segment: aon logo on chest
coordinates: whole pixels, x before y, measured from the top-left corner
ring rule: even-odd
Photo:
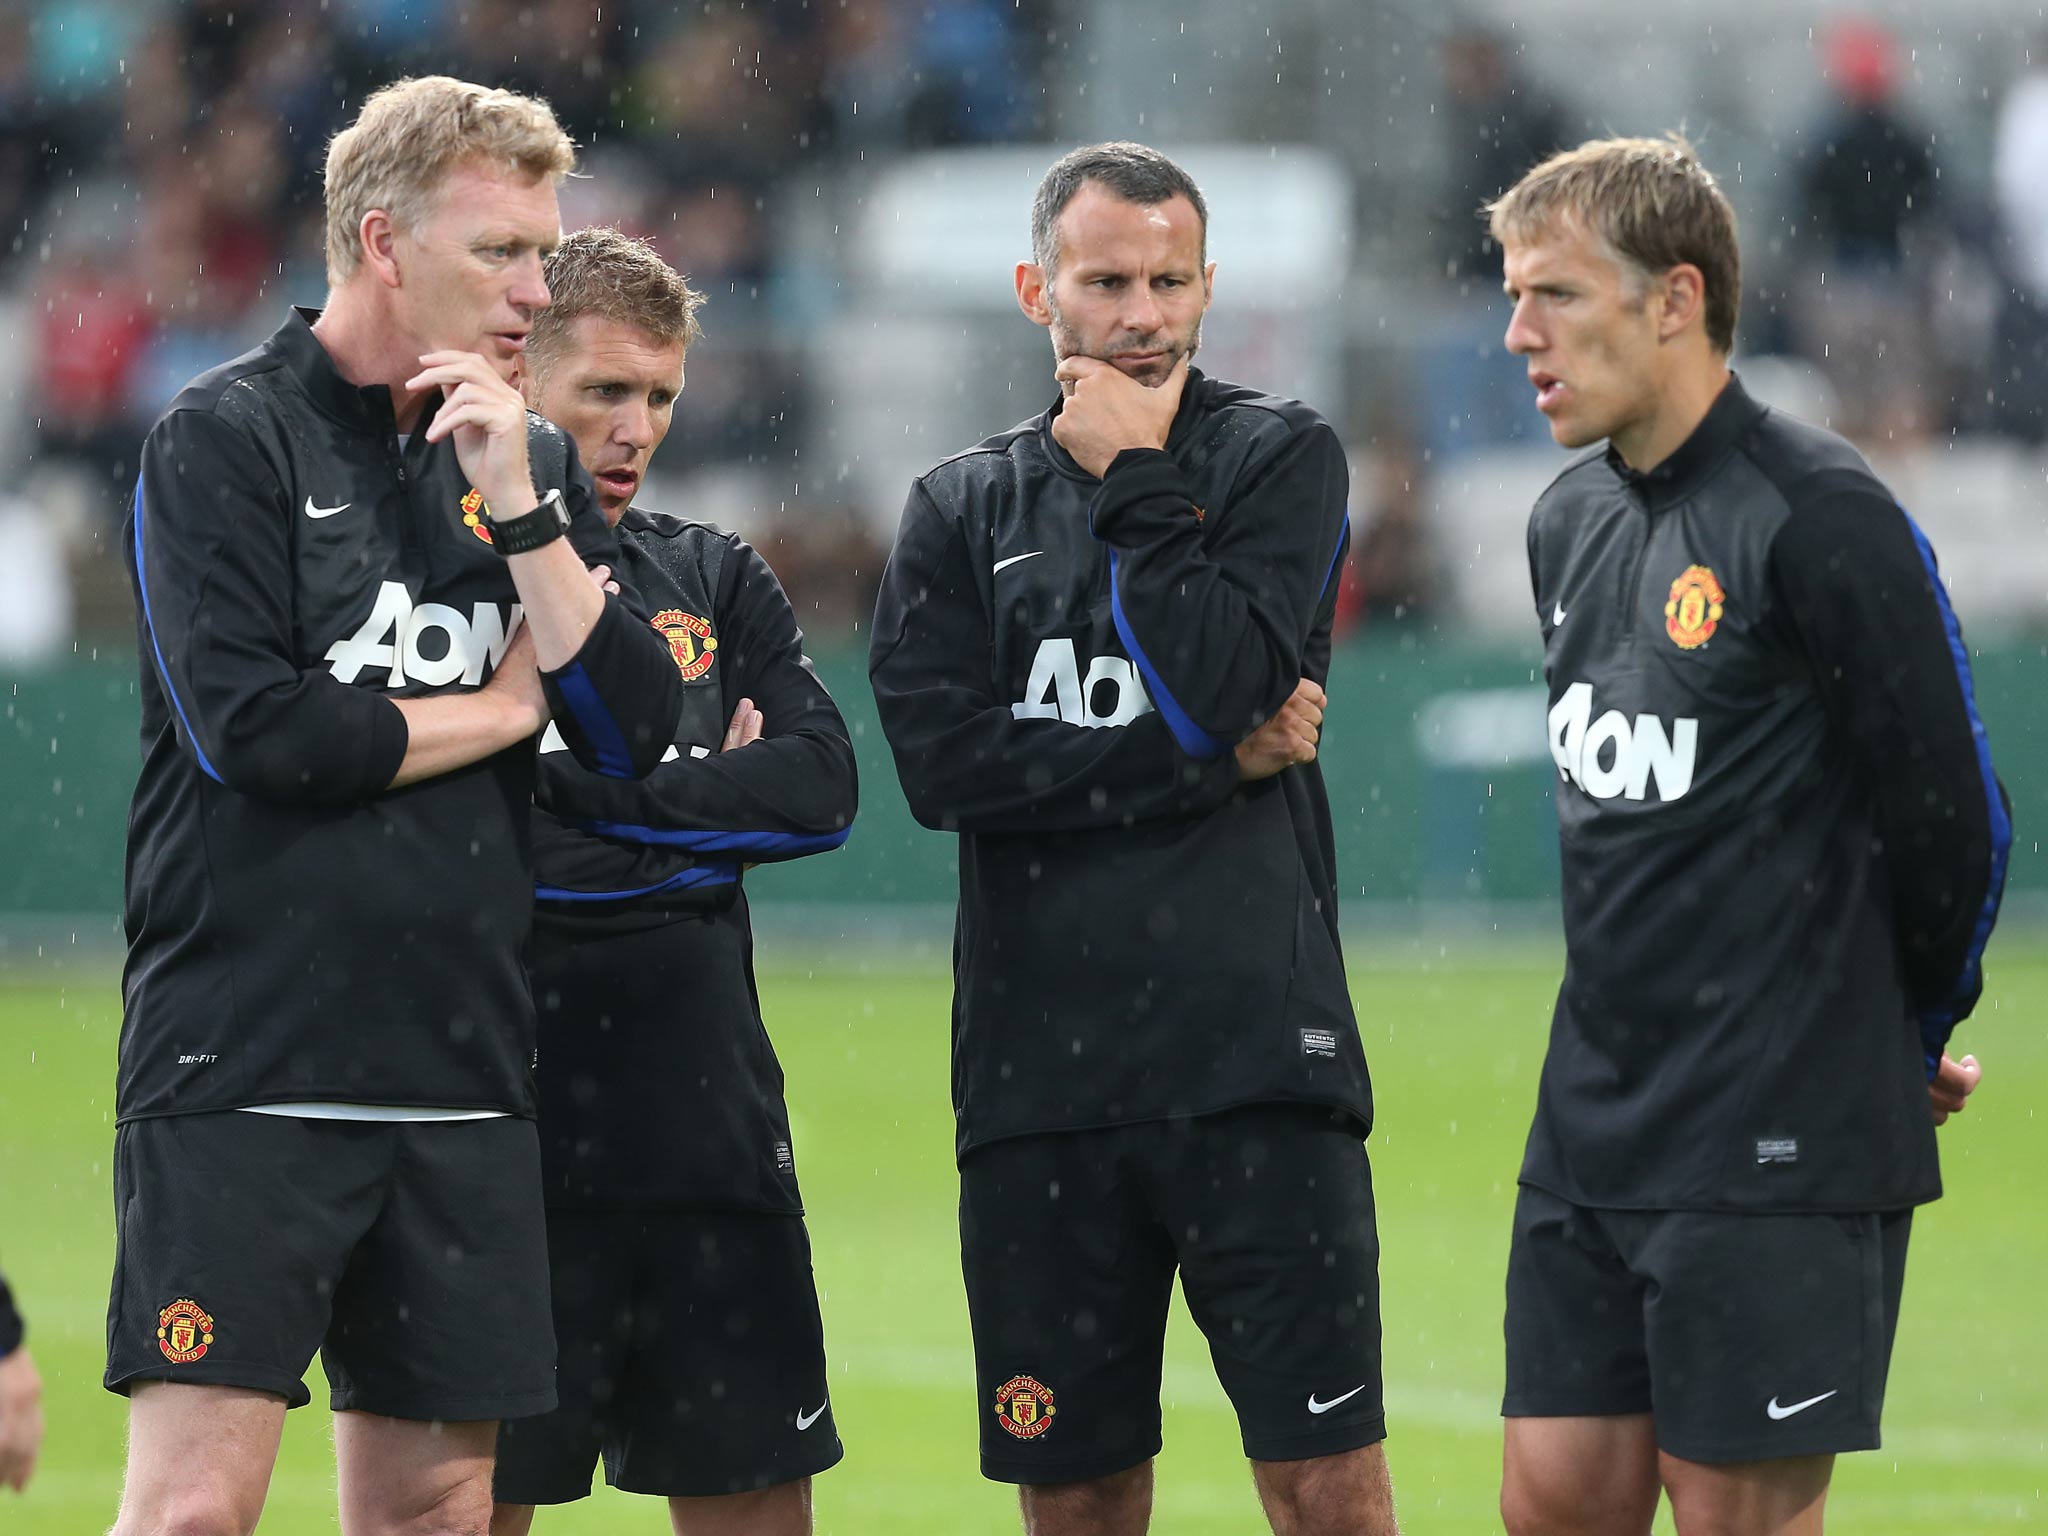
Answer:
[[[1588,682],[1576,682],[1567,687],[1548,712],[1549,749],[1562,776],[1596,799],[1626,798],[1637,801],[1645,799],[1653,782],[1658,800],[1668,802],[1682,798],[1691,788],[1696,761],[1699,720],[1685,716],[1670,723],[1653,714],[1637,714],[1632,722],[1612,709],[1594,719],[1592,715],[1593,689]]]
[[[1050,638],[1040,641],[1022,700],[1012,705],[1013,717],[1056,719],[1086,727],[1122,726],[1154,709],[1142,681],[1130,660],[1115,656],[1091,657],[1085,676],[1080,672],[1073,640],[1064,638]]]
[[[458,681],[473,686],[481,683],[487,666],[494,667],[503,657],[524,616],[520,604],[509,604],[509,614],[496,603],[476,602],[468,615],[444,604],[414,604],[404,583],[389,580],[382,582],[371,612],[354,634],[335,642],[325,654],[331,673],[342,683],[354,683],[366,667],[387,672],[386,686],[397,688],[414,681],[436,687]]]

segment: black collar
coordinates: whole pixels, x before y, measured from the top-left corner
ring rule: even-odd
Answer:
[[[322,311],[310,307],[296,306],[272,338],[271,342],[317,408],[343,424],[363,431],[389,434],[395,430],[395,412],[389,388],[381,384],[358,387],[343,377],[311,327]]]
[[[1647,473],[1630,468],[1610,443],[1606,451],[1607,462],[1624,484],[1652,505],[1668,505],[1686,496],[1711,474],[1742,435],[1768,408],[1748,394],[1732,370],[1725,386],[1692,434],[1669,456]]]
[[[1038,420],[1037,428],[1044,450],[1057,471],[1067,478],[1094,483],[1100,482],[1079,466],[1053,436],[1051,428],[1062,407],[1064,399],[1062,394]],[[1196,398],[1205,385],[1205,376],[1190,364],[1174,421],[1170,427],[1166,447],[1170,451],[1185,437],[1202,408]]]

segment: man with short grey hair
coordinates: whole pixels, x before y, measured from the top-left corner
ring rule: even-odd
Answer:
[[[963,1260],[974,1335],[984,1475],[1019,1485],[1026,1529],[1041,1536],[1137,1536],[1150,1522],[1165,1317],[1176,1272],[1236,1411],[1266,1516],[1284,1536],[1385,1536],[1396,1527],[1385,1460],[1375,1217],[1364,1141],[1373,1105],[1337,934],[1334,846],[1316,758],[1339,568],[1348,544],[1345,456],[1330,426],[1307,405],[1205,377],[1190,367],[1211,292],[1204,201],[1183,169],[1141,144],[1104,144],[1073,152],[1046,174],[1032,211],[1033,258],[1015,269],[1019,307],[1050,335],[1061,395],[1047,411],[944,462],[914,482],[877,606],[870,674],[906,796],[920,822],[960,835],[960,918],[955,952],[954,1077]]]

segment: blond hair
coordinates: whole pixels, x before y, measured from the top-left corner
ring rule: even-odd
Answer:
[[[458,166],[473,161],[496,170],[558,181],[574,168],[574,147],[544,100],[438,75],[403,78],[371,94],[353,123],[331,140],[325,164],[326,261],[329,286],[338,286],[354,274],[360,262],[360,222],[373,208],[385,210],[399,229],[413,230],[429,213],[445,177]]]
[[[1686,262],[1698,267],[1704,278],[1706,334],[1711,345],[1724,356],[1733,350],[1741,293],[1740,256],[1733,208],[1691,144],[1675,131],[1662,139],[1620,138],[1590,141],[1545,160],[1484,209],[1495,242],[1529,244],[1553,232],[1560,223],[1576,223],[1603,242],[1638,283]]]
[[[527,358],[536,378],[545,377],[571,324],[590,314],[644,331],[663,346],[680,340],[686,351],[702,334],[696,315],[704,299],[645,242],[608,227],[591,227],[568,234],[544,263],[551,303],[536,316],[527,341]]]

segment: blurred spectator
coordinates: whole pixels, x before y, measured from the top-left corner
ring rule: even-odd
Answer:
[[[1500,260],[1479,210],[1536,164],[1577,139],[1566,113],[1540,85],[1523,75],[1495,32],[1475,25],[1461,25],[1441,44],[1440,65],[1445,92],[1442,117],[1447,150],[1443,195],[1436,223],[1436,243],[1445,276],[1493,285],[1500,277]]]
[[[1365,507],[1353,509],[1353,547],[1342,572],[1334,633],[1338,639],[1357,630],[1418,626],[1431,618],[1439,591],[1438,556],[1424,512],[1425,468],[1419,448],[1409,433],[1402,431],[1387,435],[1366,461]]]
[[[1913,237],[1934,211],[1939,173],[1927,132],[1910,118],[1897,100],[1897,48],[1891,34],[1876,21],[1848,16],[1833,23],[1823,39],[1822,61],[1838,98],[1808,133],[1798,169],[1799,194],[1805,215],[1803,267],[1791,320],[1795,342],[1805,355],[1822,362],[1842,396],[1848,433],[1875,439],[1921,436],[1933,428],[1929,384],[1931,360],[1923,301],[1915,286]]]

